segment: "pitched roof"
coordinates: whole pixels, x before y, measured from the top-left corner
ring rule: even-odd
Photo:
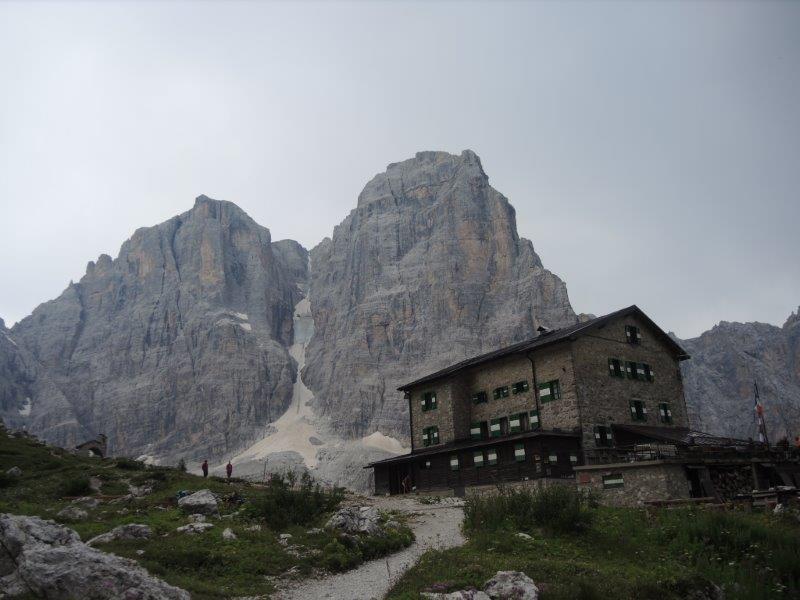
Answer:
[[[525,353],[558,343],[572,340],[593,330],[603,326],[616,318],[635,314],[646,322],[673,350],[680,361],[690,358],[685,350],[672,338],[657,325],[640,309],[635,304],[606,315],[559,329],[544,332],[534,338],[484,354],[470,358],[398,387],[398,391],[406,391],[415,386],[442,378],[468,368],[510,355]]]

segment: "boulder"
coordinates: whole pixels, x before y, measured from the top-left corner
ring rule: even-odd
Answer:
[[[19,477],[22,475],[22,471],[18,466],[14,466],[12,467],[6,471],[6,474],[13,477]]]
[[[482,591],[478,590],[463,590],[449,593],[425,592],[421,593],[420,597],[426,600],[490,600],[490,597]]]
[[[213,493],[209,490],[205,489],[183,497],[178,500],[178,504],[181,509],[191,514],[202,514],[212,516],[219,516],[219,510],[217,500]]]
[[[364,533],[370,535],[381,535],[383,531],[379,523],[380,517],[378,510],[374,507],[360,507],[354,506],[340,509],[329,520],[325,527],[332,529],[336,529],[351,534]]]
[[[176,532],[183,533],[193,535],[197,534],[202,533],[214,526],[212,523],[207,523],[203,522],[201,523],[191,523],[177,528]]]
[[[101,534],[90,539],[86,544],[91,546],[102,543],[106,543],[117,540],[144,539],[149,539],[152,535],[152,531],[149,526],[142,524],[126,524],[115,527],[107,533]]]
[[[193,523],[201,523],[206,522],[206,516],[198,513],[199,514],[193,514],[188,517],[190,522]]]
[[[70,505],[58,512],[56,516],[61,519],[71,521],[78,521],[86,519],[88,515],[87,511],[80,508],[78,506]]]
[[[237,540],[237,535],[233,532],[231,528],[225,528],[222,534],[222,538],[227,541]]]
[[[498,571],[494,577],[485,583],[484,592],[493,600],[538,600],[539,590],[533,581],[528,576],[521,572],[513,571]]]
[[[523,532],[519,532],[515,535],[518,537],[525,540],[531,540],[534,538],[528,534]]]
[[[70,503],[75,506],[81,507],[85,509],[93,509],[97,507],[100,503],[98,499],[86,496],[86,497],[77,498]]]
[[[292,537],[293,537],[292,534],[284,533],[279,535],[279,543],[283,546],[287,546]]]
[[[102,552],[81,542],[76,532],[53,522],[34,517],[0,514],[0,545],[6,550],[0,558],[0,597],[26,594],[31,596],[51,600],[71,600],[78,589],[82,598],[120,598],[140,600],[191,600],[188,592],[169,585],[154,577],[133,561]]]

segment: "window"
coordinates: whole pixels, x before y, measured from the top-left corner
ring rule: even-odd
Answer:
[[[425,460],[420,462],[420,469],[425,470],[427,470],[431,468],[431,461],[429,460]]]
[[[612,430],[610,426],[595,426],[594,429],[595,445],[599,447],[609,447],[614,446]]]
[[[438,427],[432,426],[423,429],[422,435],[423,445],[426,446],[435,445],[439,443],[439,436]]]
[[[652,382],[654,378],[653,372],[649,364],[643,363],[638,363],[629,361],[626,365],[627,374],[630,379],[651,381]]]
[[[570,454],[570,462],[572,465],[576,465],[578,462],[578,458],[577,454]]]
[[[542,471],[542,467],[541,456],[537,454],[534,454],[533,457],[535,468],[535,472],[537,473],[541,473]]]
[[[620,359],[612,358],[608,358],[609,368],[609,372],[612,377],[623,378],[625,377],[625,372],[623,364]]]
[[[424,393],[421,403],[423,411],[427,411],[436,409],[437,405],[436,392],[428,392]]]
[[[508,386],[503,386],[494,389],[493,395],[494,399],[498,399],[505,398],[509,396],[509,390]]]
[[[523,443],[516,443],[514,451],[514,457],[516,462],[525,462],[526,456],[525,447]]]
[[[557,464],[558,460],[558,458],[557,454],[549,454],[548,457],[548,462],[552,464]]]
[[[486,455],[488,465],[497,465],[498,461],[497,449],[488,449]]]
[[[647,421],[647,410],[644,402],[639,400],[631,400],[630,403],[631,418],[635,421]]]
[[[620,474],[611,474],[607,475],[604,475],[602,479],[603,483],[603,488],[606,489],[620,488],[624,486],[623,476]]]
[[[528,380],[516,382],[512,386],[512,390],[513,394],[518,394],[527,392],[529,389]]]
[[[485,391],[481,391],[476,393],[472,395],[472,404],[479,404],[487,402],[488,398]]]
[[[533,410],[529,412],[529,421],[531,429],[538,429],[540,426],[539,412],[537,410]]]
[[[490,437],[499,437],[502,435],[501,420],[500,418],[490,420],[490,425],[489,429]]]
[[[481,440],[484,436],[484,432],[485,422],[477,422],[471,424],[470,429],[470,438],[473,440]]]
[[[672,424],[672,416],[670,406],[668,403],[659,403],[659,418],[661,423]]]
[[[450,458],[450,468],[452,471],[456,471],[460,469],[460,466],[459,459],[458,455],[451,455]]]
[[[544,403],[560,399],[560,390],[559,379],[538,384],[540,402]]]
[[[640,344],[642,339],[640,331],[638,327],[629,325],[625,325],[625,331],[627,342],[631,344]]]
[[[522,413],[521,414],[517,414],[509,416],[509,433],[517,433],[523,430],[523,420],[526,414]]]
[[[473,463],[476,468],[484,467],[484,456],[483,451],[478,450],[473,453]]]

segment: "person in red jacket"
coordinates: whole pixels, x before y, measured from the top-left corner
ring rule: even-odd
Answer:
[[[226,472],[228,481],[231,477],[233,469],[233,466],[230,461],[229,461],[226,466]]]
[[[201,466],[204,478],[208,476],[208,469],[209,469],[207,460],[204,460]]]

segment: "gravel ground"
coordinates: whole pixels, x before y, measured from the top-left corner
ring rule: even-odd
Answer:
[[[279,600],[309,600],[324,599],[347,600],[378,600],[384,597],[393,584],[407,570],[414,565],[422,554],[429,549],[444,549],[464,544],[460,528],[463,518],[463,504],[460,500],[447,498],[440,504],[424,505],[412,497],[371,497],[358,504],[371,504],[382,510],[396,510],[411,514],[409,521],[416,537],[415,542],[409,547],[395,554],[366,563],[351,571],[321,579],[290,583],[272,597]]]

